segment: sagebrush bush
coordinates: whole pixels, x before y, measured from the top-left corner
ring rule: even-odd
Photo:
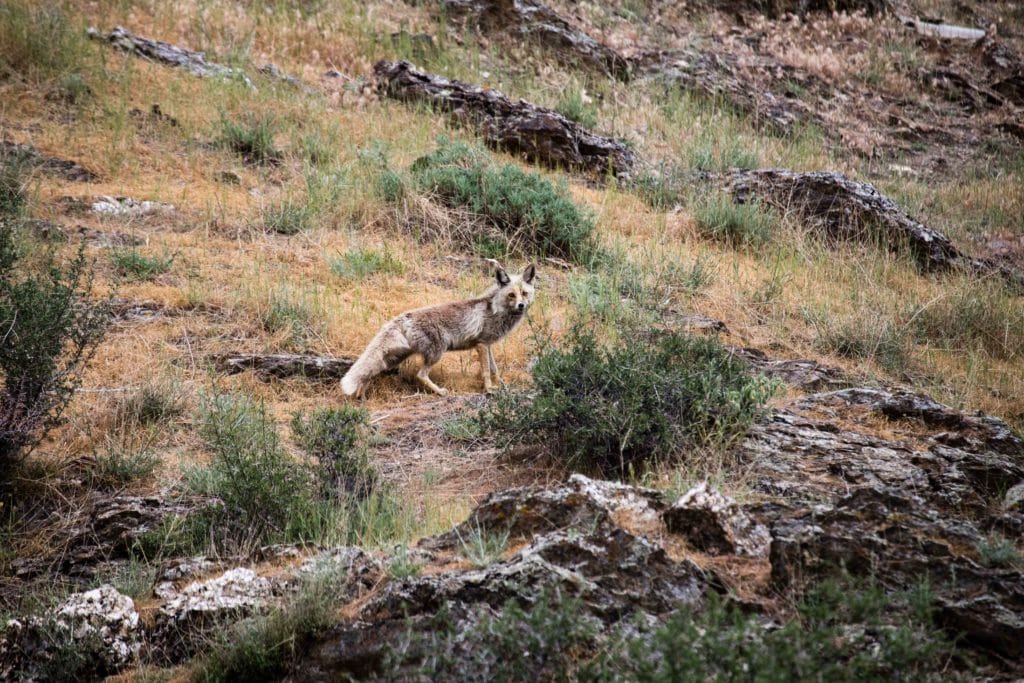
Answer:
[[[775,210],[755,200],[745,203],[737,203],[725,193],[707,193],[696,197],[689,206],[697,228],[703,236],[735,246],[759,246],[771,241],[779,222]]]
[[[328,498],[336,498],[351,494],[363,499],[374,489],[377,479],[376,471],[369,462],[366,446],[366,433],[369,428],[369,414],[365,409],[348,406],[336,408],[318,408],[310,414],[299,412],[293,416],[292,429],[300,446],[318,461],[317,470],[324,494]]]
[[[600,342],[591,329],[577,323],[558,345],[548,344],[540,353],[532,370],[534,388],[529,393],[505,389],[480,414],[486,430],[495,434],[503,445],[538,444],[571,468],[626,475],[678,454],[684,445],[726,446],[742,436],[751,423],[761,415],[766,402],[776,389],[776,383],[751,373],[745,363],[735,357],[715,339],[659,330],[625,330],[616,341]]]
[[[313,477],[309,469],[289,456],[282,447],[274,422],[267,414],[264,406],[244,397],[227,395],[218,395],[205,399],[201,407],[199,432],[213,453],[208,467],[189,470],[187,476],[190,486],[200,493],[217,497],[225,504],[214,531],[224,534],[226,540],[281,538],[287,536],[295,520],[308,512],[315,504]]]
[[[269,207],[264,211],[263,220],[264,226],[267,231],[289,236],[298,234],[309,229],[312,224],[314,213],[306,202],[297,198],[288,198]]]
[[[420,189],[431,194],[447,205],[465,210],[481,227],[467,238],[473,247],[493,256],[496,247],[503,251],[502,255],[533,252],[581,263],[588,263],[595,256],[594,219],[571,201],[564,187],[557,187],[541,175],[523,170],[511,164],[496,167],[484,150],[442,138],[436,150],[413,163],[411,171]]]
[[[576,88],[567,88],[563,92],[556,105],[555,110],[566,118],[579,124],[585,128],[594,128],[597,123],[597,111],[593,106],[586,102],[582,91]]]
[[[93,272],[81,247],[74,259],[67,263],[60,262],[52,251],[47,251],[39,268],[21,263],[13,223],[0,217],[0,373],[3,383],[0,399],[0,471],[41,439],[71,401],[83,371],[101,340],[109,320],[109,300],[95,301],[91,296]]]

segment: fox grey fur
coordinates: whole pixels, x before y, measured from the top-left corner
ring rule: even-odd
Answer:
[[[420,383],[429,390],[441,395],[449,393],[429,379],[429,372],[446,351],[476,349],[480,360],[484,391],[489,392],[493,389],[492,379],[501,382],[490,346],[510,332],[521,322],[534,298],[535,267],[531,263],[521,275],[511,276],[499,266],[495,272],[496,283],[479,297],[411,310],[396,317],[385,324],[341,380],[342,391],[349,396],[363,397],[370,380],[382,373],[396,367],[408,357],[418,353],[423,358],[423,365],[416,376]]]

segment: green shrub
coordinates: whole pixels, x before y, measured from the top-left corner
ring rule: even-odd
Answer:
[[[379,172],[376,178],[375,187],[377,194],[385,201],[394,203],[400,201],[405,195],[405,182],[399,172],[386,168]]]
[[[308,415],[304,411],[293,415],[292,429],[301,447],[318,461],[318,471],[325,497],[338,498],[349,494],[363,499],[373,490],[377,479],[376,471],[369,462],[365,441],[369,425],[366,409],[347,406],[336,408],[318,408]]]
[[[110,252],[110,259],[115,269],[120,276],[133,280],[143,281],[152,279],[169,271],[172,266],[174,258],[173,256],[155,257],[147,257],[138,252],[135,247],[121,249],[115,249]]]
[[[289,236],[298,234],[310,228],[314,214],[309,205],[300,199],[288,198],[283,201],[270,207],[265,210],[263,220],[266,230]]]
[[[249,163],[265,165],[279,164],[283,158],[282,152],[274,146],[274,137],[277,127],[273,118],[268,115],[246,116],[240,124],[228,119],[222,112],[220,122],[220,144],[238,154]]]
[[[316,326],[316,313],[306,298],[295,293],[287,288],[277,288],[270,291],[268,301],[257,313],[258,320],[263,330],[271,334],[286,334],[288,344],[302,347]]]
[[[507,548],[510,534],[507,530],[499,531],[488,531],[476,525],[465,537],[460,536],[460,542],[459,553],[475,567],[482,568],[489,566],[499,559]]]
[[[772,209],[755,200],[745,203],[737,203],[725,193],[709,193],[697,197],[692,203],[690,207],[697,229],[705,237],[736,246],[760,246],[771,240],[778,224],[778,217]]]
[[[93,92],[81,74],[77,73],[70,73],[61,77],[58,83],[57,94],[61,101],[69,105],[75,106],[83,103]]]
[[[346,595],[347,575],[341,570],[324,569],[303,580],[297,591],[283,606],[272,609],[268,614],[246,618],[228,627],[220,637],[215,638],[209,651],[193,665],[195,678],[206,683],[277,680],[286,674],[299,661],[301,654],[310,643],[328,632],[337,622],[336,610],[341,606],[340,596]]]
[[[716,141],[715,136],[705,130],[697,138],[694,144],[689,149],[689,166],[696,171],[716,171],[721,172],[733,169],[752,169],[760,166],[760,160],[757,150],[744,147],[742,140],[735,138]]]
[[[365,248],[352,248],[330,261],[330,267],[333,273],[347,280],[362,280],[375,274],[402,274],[405,269],[401,261],[390,252],[387,248],[383,251]]]
[[[225,534],[226,540],[283,538],[287,536],[296,518],[307,513],[314,503],[311,471],[287,455],[281,446],[274,422],[267,414],[264,406],[244,397],[218,395],[206,399],[201,407],[199,432],[213,452],[209,467],[187,471],[187,482],[198,493],[215,496],[224,502],[224,507],[214,531]]]
[[[473,442],[481,438],[482,434],[481,426],[479,420],[474,416],[463,416],[449,419],[441,423],[441,429],[450,440],[457,442]]]
[[[102,338],[109,319],[109,301],[93,301],[90,296],[93,273],[85,259],[83,247],[70,263],[60,264],[52,251],[47,251],[39,270],[21,264],[12,222],[0,219],[0,373],[3,383],[0,399],[0,470],[11,464],[15,458],[40,440],[70,402],[79,383],[81,374]]]
[[[423,567],[423,563],[416,560],[406,545],[400,545],[396,549],[394,554],[387,566],[387,572],[389,577],[395,580],[401,580],[414,577],[419,575]]]
[[[625,475],[677,454],[684,445],[727,445],[741,437],[752,422],[762,414],[766,400],[774,393],[777,384],[750,373],[744,362],[736,358],[714,338],[692,338],[677,332],[627,329],[616,341],[600,343],[592,331],[577,323],[559,346],[543,346],[532,371],[534,387],[530,394],[504,389],[481,414],[485,432],[494,433],[505,446],[523,443],[540,444],[569,467]]]
[[[34,2],[30,0],[9,0],[0,5],[0,81],[15,77],[33,83],[38,83],[69,74],[79,69],[86,53],[87,46],[85,37],[79,28],[71,25],[65,12],[57,1]]]
[[[126,435],[119,436],[109,439],[104,449],[96,455],[95,463],[90,474],[93,485],[99,487],[118,488],[135,481],[151,477],[161,460],[151,448],[148,439],[131,438]]]
[[[567,259],[579,263],[587,263],[596,255],[593,218],[575,205],[567,195],[565,188],[556,186],[539,174],[526,172],[511,164],[495,167],[482,149],[441,138],[437,150],[417,160],[412,166],[412,173],[421,189],[432,194],[445,204],[466,211],[474,224],[469,226],[469,234],[461,236],[464,242],[478,247],[499,244],[505,254],[531,252]]]
[[[597,110],[585,101],[582,90],[574,88],[565,89],[556,105],[555,110],[566,118],[579,124],[585,128],[594,128],[597,123]]]

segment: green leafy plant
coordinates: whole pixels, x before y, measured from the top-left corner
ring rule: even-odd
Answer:
[[[21,264],[12,222],[0,220],[0,373],[3,383],[0,395],[0,470],[12,463],[14,459],[39,441],[56,421],[72,398],[81,376],[102,338],[109,320],[109,300],[96,301],[90,296],[93,272],[84,255],[84,248],[68,263],[60,263],[52,251],[47,251],[38,270]]]
[[[150,280],[169,271],[173,264],[174,256],[144,256],[135,247],[111,250],[110,259],[115,269],[120,276],[133,280]]]
[[[366,434],[369,430],[368,415],[366,409],[347,406],[336,408],[318,408],[310,414],[299,412],[293,416],[292,429],[301,447],[318,461],[318,471],[325,496],[331,499],[350,494],[364,499],[375,487],[377,475],[369,461],[366,449]]]
[[[698,231],[704,236],[736,246],[760,246],[771,240],[778,226],[778,217],[772,209],[755,200],[745,203],[737,203],[728,195],[720,193],[708,193],[697,197],[690,206]]]
[[[751,423],[762,414],[766,400],[776,391],[776,383],[755,375],[716,340],[656,330],[626,330],[616,341],[600,342],[591,328],[577,323],[559,345],[543,344],[532,372],[534,386],[530,394],[506,389],[480,413],[486,431],[494,433],[504,445],[537,444],[570,467],[624,475],[678,454],[683,445],[728,445],[743,435]]]
[[[274,136],[278,127],[270,115],[251,115],[244,117],[241,123],[230,120],[222,112],[220,122],[220,144],[240,155],[246,161],[253,164],[268,165],[279,164],[283,159],[283,154],[274,144]]]
[[[333,273],[347,280],[362,280],[376,274],[402,274],[405,268],[401,261],[386,248],[382,251],[365,248],[353,248],[330,260],[330,268]]]

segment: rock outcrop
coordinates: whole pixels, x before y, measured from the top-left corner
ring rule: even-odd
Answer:
[[[403,101],[424,103],[449,114],[455,122],[475,128],[488,144],[549,166],[573,169],[597,175],[627,175],[635,162],[632,153],[621,142],[595,134],[553,110],[537,106],[522,100],[514,101],[497,91],[423,72],[406,61],[381,61],[374,66],[379,91],[386,96]]]

